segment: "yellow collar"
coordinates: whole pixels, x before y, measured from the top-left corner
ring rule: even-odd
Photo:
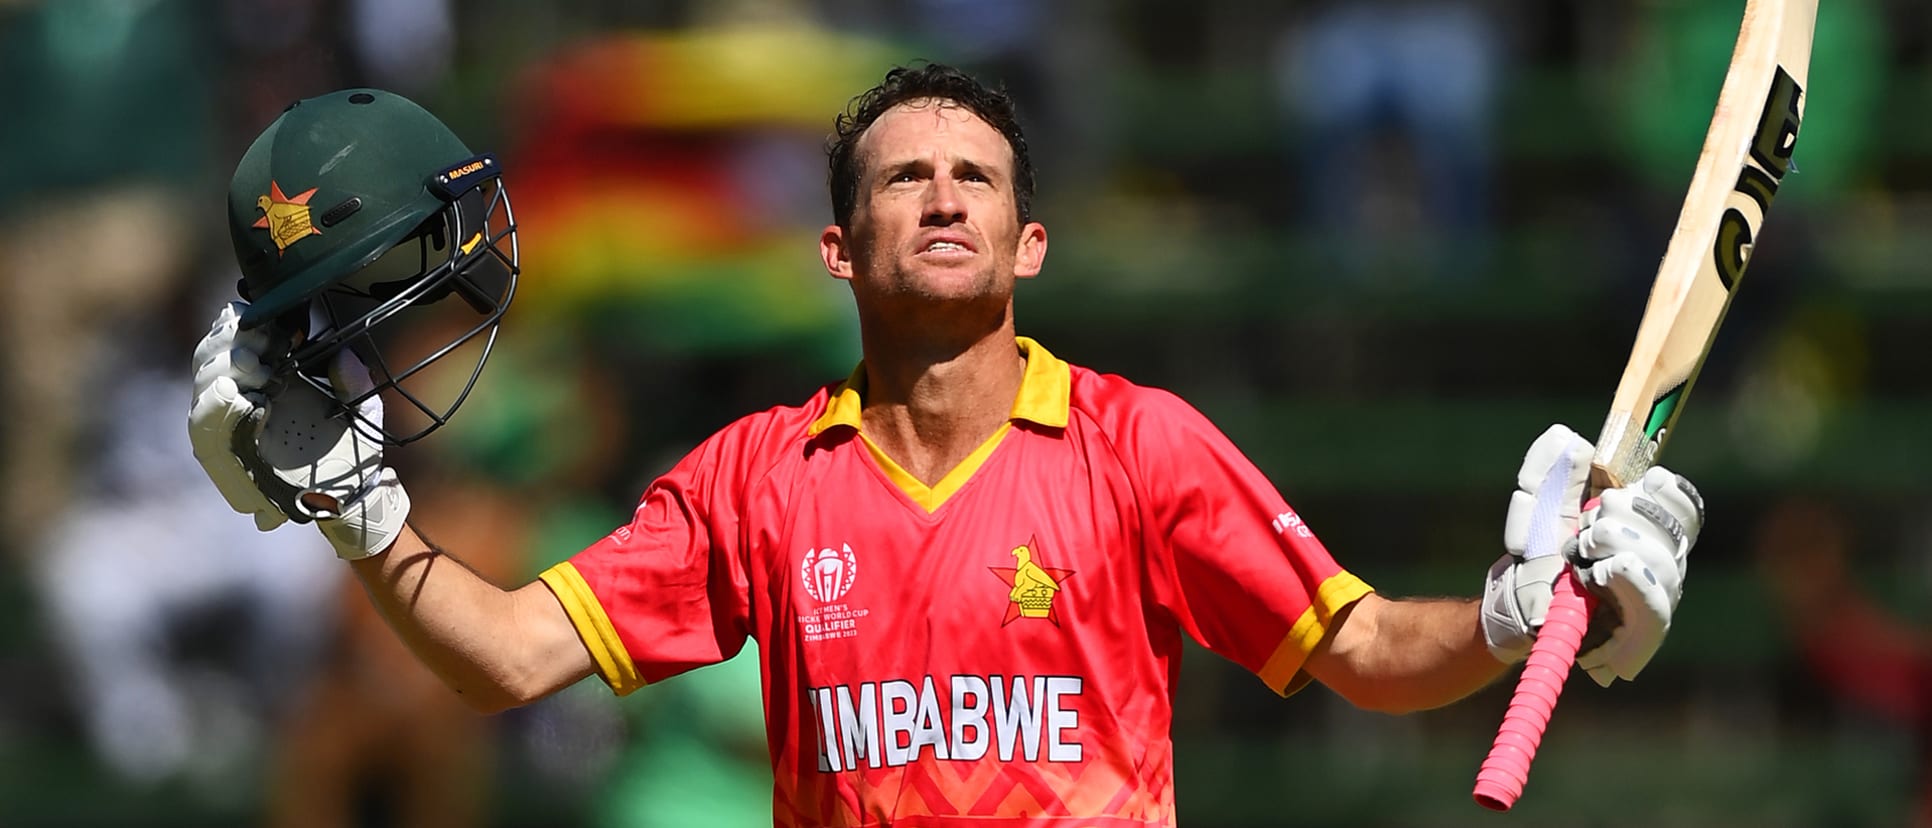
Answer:
[[[1010,412],[1010,419],[1022,419],[1050,427],[1064,428],[1068,422],[1070,403],[1070,369],[1068,364],[1053,355],[1031,337],[1016,337],[1016,343],[1027,359],[1021,387]],[[845,382],[832,393],[825,411],[808,429],[808,436],[815,436],[834,426],[848,426],[856,430],[861,426],[862,397],[866,382],[865,367],[862,361]]]

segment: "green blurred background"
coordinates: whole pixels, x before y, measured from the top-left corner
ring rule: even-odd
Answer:
[[[822,147],[834,113],[894,64],[924,57],[968,66],[1017,95],[1041,173],[1037,211],[1053,238],[1047,271],[1019,292],[1018,326],[1069,360],[1177,391],[1208,413],[1270,476],[1343,563],[1389,594],[1473,594],[1494,555],[1512,473],[1524,447],[1551,420],[1593,433],[1607,404],[1696,156],[1742,11],[1740,0],[1382,0],[1292,3],[1059,0],[753,0],[665,2],[454,0],[0,0],[0,623],[0,826],[636,826],[768,824],[768,794],[753,655],[618,700],[594,680],[532,707],[485,720],[465,712],[399,649],[317,537],[300,526],[260,536],[202,480],[182,437],[189,351],[234,280],[222,210],[227,177],[246,143],[290,101],[347,85],[379,85],[413,97],[505,163],[526,272],[497,357],[453,426],[396,456],[431,535],[504,583],[519,583],[621,522],[646,482],[704,436],[745,412],[802,400],[858,357],[849,297],[817,265],[813,239],[827,220]],[[1916,367],[1932,337],[1932,12],[1920,0],[1830,0],[1820,15],[1803,141],[1749,275],[1666,459],[1705,491],[1711,512],[1671,640],[1638,682],[1608,689],[1572,682],[1518,810],[1501,818],[1474,807],[1467,792],[1507,696],[1501,684],[1452,708],[1399,718],[1359,713],[1318,687],[1283,702],[1242,671],[1201,651],[1190,657],[1176,715],[1179,808],[1185,825],[1931,825],[1932,622],[1922,608],[1932,583],[1932,373]]]

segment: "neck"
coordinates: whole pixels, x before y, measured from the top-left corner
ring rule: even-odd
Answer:
[[[909,341],[899,337],[875,336],[869,328],[862,336],[867,383],[862,419],[863,431],[870,440],[914,477],[931,486],[1007,423],[1024,375],[1025,360],[1016,347],[1010,313],[998,328],[965,342]]]

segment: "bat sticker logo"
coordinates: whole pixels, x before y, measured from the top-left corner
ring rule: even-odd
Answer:
[[[1801,121],[1799,106],[1804,90],[1782,67],[1777,67],[1749,156],[1763,169],[1746,165],[1740,172],[1734,191],[1751,199],[1758,207],[1760,222],[1777,193],[1780,181],[1791,168],[1791,159]],[[1714,245],[1716,270],[1726,290],[1733,290],[1748,263],[1754,240],[1754,231],[1750,219],[1736,207],[1729,207],[1722,216]]]

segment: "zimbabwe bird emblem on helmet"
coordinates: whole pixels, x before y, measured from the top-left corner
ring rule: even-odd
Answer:
[[[264,214],[251,226],[269,230],[271,238],[277,246],[278,254],[285,253],[288,246],[309,235],[320,235],[320,231],[313,226],[309,202],[318,188],[312,188],[293,197],[287,196],[281,189],[278,182],[271,180],[271,193],[257,197],[257,206]]]

